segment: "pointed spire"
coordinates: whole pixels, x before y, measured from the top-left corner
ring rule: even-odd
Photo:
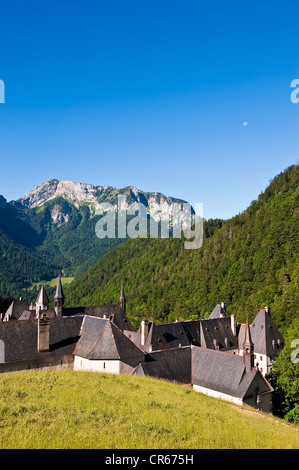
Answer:
[[[54,301],[54,309],[56,313],[57,316],[60,317],[63,315],[64,297],[60,274],[59,274]]]
[[[61,275],[59,274],[56,290],[55,296],[54,299],[57,300],[63,300],[64,302],[64,297],[62,285],[61,280]]]
[[[121,291],[119,301],[120,306],[124,313],[126,313],[126,300],[124,292],[123,282],[122,281],[121,287]]]
[[[45,289],[44,285],[42,285],[36,300],[36,304],[44,305],[48,305],[49,304],[49,300]]]
[[[38,312],[42,310],[46,310],[49,306],[49,301],[44,285],[42,285],[36,300],[36,312],[38,315]]]
[[[249,324],[248,317],[247,315],[246,319],[245,336],[243,346],[243,350],[247,349],[251,350],[253,347],[253,343],[251,338],[251,334]]]
[[[251,336],[249,324],[248,317],[246,317],[246,321],[245,334],[243,346],[243,353],[244,363],[246,368],[246,372],[250,372],[254,365],[254,355],[253,353],[254,349],[254,345],[252,341]]]

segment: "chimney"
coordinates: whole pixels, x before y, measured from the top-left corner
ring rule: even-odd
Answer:
[[[221,304],[220,318],[226,317],[227,316],[226,313],[226,304],[225,302],[221,302],[220,306]]]
[[[38,344],[37,346],[38,352],[44,352],[49,351],[49,318],[47,318],[45,314],[41,314],[41,315],[38,319]]]
[[[148,335],[148,330],[149,324],[148,320],[144,319],[141,322],[141,345],[144,346]]]
[[[264,309],[266,313],[270,316],[271,316],[270,311],[270,307],[269,306],[265,306]]]
[[[235,315],[231,315],[231,326],[232,334],[235,336],[237,336],[237,324]]]

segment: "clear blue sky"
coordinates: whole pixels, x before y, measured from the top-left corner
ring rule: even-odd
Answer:
[[[299,1],[221,1],[207,2],[183,0],[35,1],[0,1],[0,77],[5,83],[5,104],[0,104],[0,193],[9,200],[18,198],[40,183],[52,178],[119,187],[133,185],[145,191],[155,191],[187,200],[191,203],[203,202],[205,217],[228,218],[245,209],[266,186],[271,178],[299,159],[299,105],[290,101],[290,82],[299,76]]]

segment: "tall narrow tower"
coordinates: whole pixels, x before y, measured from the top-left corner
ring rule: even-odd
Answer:
[[[121,285],[121,290],[119,302],[120,302],[120,306],[125,314],[126,312],[126,300],[124,292],[123,281]]]
[[[249,326],[248,317],[246,317],[245,338],[244,337],[243,349],[243,353],[244,363],[246,368],[246,372],[250,372],[254,365],[254,345],[251,338],[250,328]]]
[[[49,301],[44,285],[42,285],[36,300],[36,317],[39,317],[41,311],[46,310],[49,308]]]
[[[57,317],[62,317],[64,302],[64,297],[60,274],[59,274],[54,301],[54,309]]]

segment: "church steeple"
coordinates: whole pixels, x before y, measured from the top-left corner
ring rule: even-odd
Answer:
[[[42,285],[36,300],[36,317],[39,317],[39,312],[45,310],[47,310],[49,306],[49,301],[44,285]]]
[[[59,274],[54,301],[54,308],[56,315],[56,316],[61,317],[62,315],[63,308],[64,304],[64,297],[60,274]]]
[[[251,338],[250,328],[249,326],[248,317],[246,317],[245,338],[244,337],[243,350],[243,356],[246,369],[246,372],[250,372],[254,365],[254,345]]]
[[[119,302],[120,302],[120,306],[125,314],[126,312],[126,300],[124,292],[123,281],[121,285],[121,290]]]

